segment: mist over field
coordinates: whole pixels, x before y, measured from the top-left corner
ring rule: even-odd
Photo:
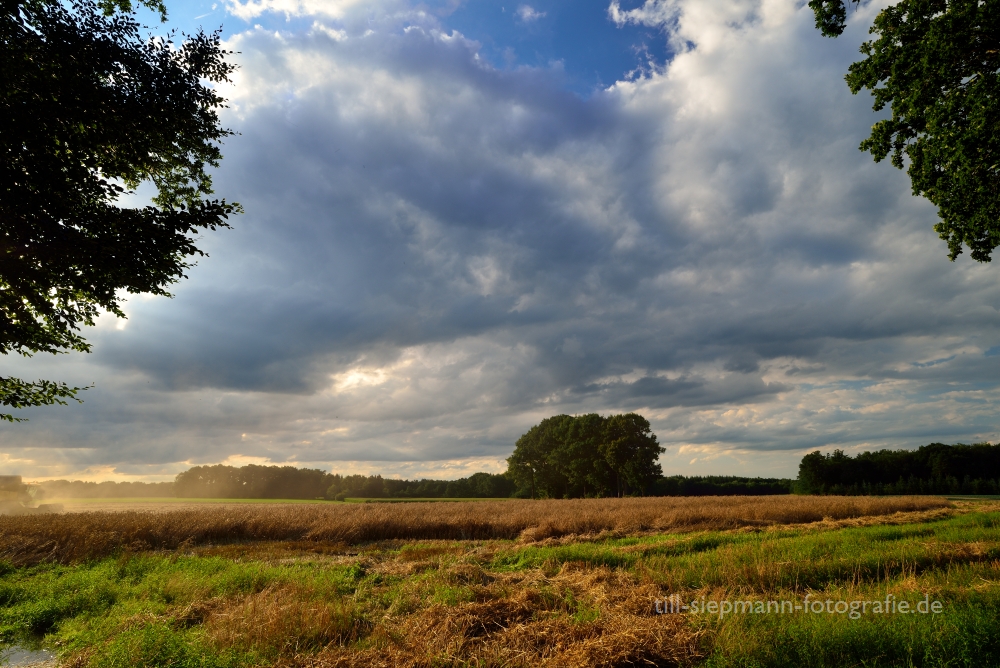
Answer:
[[[876,117],[867,94],[852,96],[842,78],[882,1],[852,9],[843,38],[822,38],[807,6],[787,0],[534,3],[517,8],[496,3],[276,0],[210,6],[194,1],[169,4],[172,27],[218,26],[241,68],[223,94],[230,100],[223,123],[241,133],[227,140],[215,192],[244,205],[231,230],[205,234],[198,244],[209,252],[174,290],[174,299],[132,297],[124,321],[104,316],[88,335],[94,353],[6,360],[10,374],[93,386],[80,405],[24,410],[31,422],[3,427],[0,470],[33,478],[166,480],[198,463],[285,463],[350,473],[447,478],[502,471],[518,437],[542,419],[556,414],[641,412],[667,450],[660,458],[665,475],[731,474],[794,477],[802,454],[812,450],[897,448],[999,439],[1000,291],[996,266],[961,257],[952,264],[934,230],[934,206],[911,195],[907,175],[857,150]]]

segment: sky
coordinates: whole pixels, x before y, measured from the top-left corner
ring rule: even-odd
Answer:
[[[1000,439],[1000,266],[947,258],[947,248],[933,231],[935,208],[912,193],[906,174],[857,150],[878,116],[866,94],[852,95],[842,80],[883,1],[852,9],[842,38],[822,38],[807,7],[793,0],[647,0],[639,2],[410,0],[191,0],[168,4],[170,29],[219,28],[240,69],[221,90],[230,103],[222,122],[234,130],[214,177],[216,193],[245,207],[231,229],[202,234],[198,245],[209,253],[173,290],[174,298],[131,296],[125,321],[104,315],[87,333],[93,353],[3,360],[8,374],[88,385],[83,404],[21,411],[30,422],[1,426],[0,471],[33,479],[166,480],[195,464],[269,463],[400,477],[456,478],[479,470],[501,472],[519,436],[548,415],[637,411],[648,418],[662,445],[665,474],[795,476],[802,455],[815,449],[854,451]]]

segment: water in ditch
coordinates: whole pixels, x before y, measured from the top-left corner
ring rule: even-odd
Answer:
[[[39,648],[35,649],[18,645],[11,645],[0,650],[0,667],[9,668],[47,668],[55,665],[55,654],[48,650]]]

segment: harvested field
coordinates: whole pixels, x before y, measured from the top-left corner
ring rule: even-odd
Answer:
[[[160,512],[175,510],[194,510],[209,507],[222,507],[252,505],[281,505],[285,504],[296,505],[328,505],[332,502],[321,500],[279,499],[236,499],[212,498],[143,497],[99,498],[67,498],[53,497],[44,499],[44,503],[53,503],[61,505],[65,512],[122,511],[132,510]]]
[[[179,510],[195,510],[205,508],[240,507],[248,505],[274,506],[279,505],[315,505],[328,506],[339,505],[343,502],[316,499],[312,500],[294,499],[252,499],[153,497],[93,498],[63,498],[55,497],[44,501],[62,506],[64,512],[124,511],[163,512]],[[442,503],[504,501],[509,499],[451,498],[417,499],[401,498],[373,499],[361,498],[350,498],[343,501],[347,503],[406,503],[425,502]]]
[[[312,654],[301,653],[276,664],[287,668],[351,668],[398,667],[429,668],[440,665],[504,666],[527,668],[532,666],[573,667],[645,665],[674,666],[691,665],[701,654],[698,641],[702,633],[686,624],[681,616],[667,618],[650,615],[650,604],[661,592],[654,584],[637,584],[628,575],[605,568],[566,567],[549,577],[539,571],[490,575],[477,566],[462,564],[442,568],[434,563],[434,571],[443,570],[444,580],[470,587],[470,600],[450,606],[435,605],[389,616],[373,632],[366,648],[331,644]]]
[[[644,533],[731,529],[845,520],[951,507],[947,501],[933,497],[862,497],[772,496],[768,497],[671,497],[649,498],[407,504],[226,506],[159,512],[90,512],[0,518],[0,559],[17,566],[46,562],[75,563],[124,551],[171,550],[209,544],[227,544],[260,541],[305,541],[314,543],[353,544],[389,540],[464,540],[519,539],[526,543],[567,536],[626,535]]]
[[[317,540],[250,540],[182,547],[177,551],[127,552],[74,564],[48,563],[0,570],[0,644],[31,637],[58,652],[61,666],[76,668],[262,668],[603,667],[651,665],[696,668],[786,668],[790,666],[900,668],[1000,665],[1000,503],[960,502],[954,506],[891,512],[900,505],[876,507],[884,514],[858,516],[859,506],[813,522],[739,524],[753,504],[730,504],[729,529],[614,536],[612,532],[529,540],[381,540],[353,546]],[[773,615],[734,609],[724,615],[705,609],[659,614],[667,597],[680,601],[734,601],[762,606],[773,601],[815,602],[823,609]],[[875,609],[852,617],[845,613],[854,602],[891,600],[917,607],[929,599],[939,607],[933,614],[897,614]],[[786,509],[785,519],[812,519]],[[108,518],[109,514],[83,514],[78,519]],[[172,516],[145,513],[151,521]]]
[[[586,502],[509,502],[485,519],[464,514],[460,505],[246,507],[163,513],[89,513],[3,519],[0,523],[5,549],[35,567],[0,566],[0,643],[31,637],[58,651],[63,667],[286,668],[481,666],[674,666],[692,668],[783,668],[794,665],[902,668],[1000,664],[1000,503],[913,498],[728,498],[636,499]],[[687,601],[823,601],[826,614],[675,614],[656,614],[668,596]],[[927,598],[940,604],[940,615],[866,614],[857,620],[839,612],[857,601],[905,601],[913,607]],[[444,532],[470,532],[503,534],[473,539],[439,538]],[[397,522],[416,526],[431,537],[399,536]],[[89,543],[110,556],[83,559],[78,546]],[[12,551],[16,540],[35,540],[36,553]],[[230,541],[224,532],[239,529],[243,537]]]

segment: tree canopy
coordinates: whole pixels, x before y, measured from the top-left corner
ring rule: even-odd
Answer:
[[[909,160],[908,170],[914,194],[923,195],[938,207],[939,220],[934,229],[947,244],[952,261],[968,246],[972,259],[989,263],[992,251],[1000,244],[1000,0],[902,0],[878,13],[869,32],[876,37],[862,44],[860,50],[867,58],[851,65],[846,80],[853,94],[865,88],[872,92],[876,112],[890,106],[891,117],[874,123],[871,134],[859,147],[870,152],[877,163],[889,156],[891,163],[901,170]],[[848,15],[844,0],[809,0],[822,34],[833,37],[843,33]]]
[[[508,459],[508,475],[533,497],[560,498],[617,496],[648,493],[652,484],[663,474],[657,459],[664,449],[659,446],[647,420],[637,413],[606,416],[594,414],[578,416],[559,415],[545,419],[518,439],[513,454]]]
[[[980,443],[969,445],[932,443],[913,450],[883,450],[861,453],[853,458],[839,449],[825,455],[818,451],[805,455],[800,464],[796,490],[803,493],[833,494],[997,494],[1000,490],[1000,444]]]
[[[213,191],[208,168],[218,166],[221,156],[219,141],[233,132],[221,127],[218,112],[225,102],[211,84],[227,81],[234,66],[226,62],[218,33],[200,32],[175,45],[171,35],[165,38],[144,37],[128,0],[71,0],[1,0],[0,41],[3,54],[0,101],[0,182],[0,353],[25,355],[91,350],[79,328],[92,325],[102,309],[123,318],[122,293],[166,295],[171,284],[184,277],[193,256],[204,255],[193,238],[200,230],[227,227],[227,218],[240,210],[238,204],[207,198]],[[0,405],[12,408],[65,402],[81,389],[50,381],[31,382],[0,376]],[[135,208],[120,205],[119,198],[149,180],[157,189],[151,205]],[[166,15],[162,3],[150,0],[144,3]],[[0,414],[0,419],[17,420],[12,414]]]

